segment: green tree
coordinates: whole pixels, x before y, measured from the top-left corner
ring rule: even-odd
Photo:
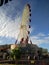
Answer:
[[[11,55],[12,59],[17,60],[15,59],[20,59],[21,55],[21,52],[19,47],[17,48],[16,48],[11,51]]]

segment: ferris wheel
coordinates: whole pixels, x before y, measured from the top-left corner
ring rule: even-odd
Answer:
[[[29,32],[31,25],[30,27],[31,17],[30,19],[31,15],[31,9],[29,4],[25,5],[22,16],[22,21],[20,27],[20,32],[19,32],[17,40],[24,43],[25,40],[29,38],[30,30]],[[15,43],[16,43],[16,42],[15,41]]]

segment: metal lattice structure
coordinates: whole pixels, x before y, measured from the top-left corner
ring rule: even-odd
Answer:
[[[20,41],[20,43],[26,43],[27,42],[28,44],[28,37],[29,39],[30,30],[29,32],[31,25],[30,27],[31,18],[30,20],[31,14],[31,9],[29,4],[25,5],[22,16],[22,21],[20,27],[20,31],[18,37],[18,41]]]

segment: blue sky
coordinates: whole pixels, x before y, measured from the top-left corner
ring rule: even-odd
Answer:
[[[0,43],[1,45],[6,44],[11,44],[15,43],[15,41],[17,38],[19,30],[19,26],[21,21],[22,15],[23,10],[25,5],[28,3],[31,5],[31,11],[32,9],[31,14],[32,14],[31,18],[32,22],[30,23],[32,32],[31,31],[30,37],[34,45],[35,44],[36,44],[41,47],[46,48],[49,50],[49,0],[12,0],[11,2],[7,3],[7,4],[2,6],[1,8],[0,6]]]

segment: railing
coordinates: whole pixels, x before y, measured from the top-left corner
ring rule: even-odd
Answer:
[[[5,63],[11,64],[24,65],[49,65],[49,61],[41,60],[2,60],[1,62],[0,60],[0,64],[7,64]]]

